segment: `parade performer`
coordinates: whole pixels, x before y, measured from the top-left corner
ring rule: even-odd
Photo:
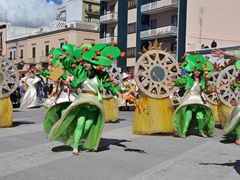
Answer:
[[[106,112],[105,119],[105,123],[110,122],[117,122],[117,120],[119,117],[119,112],[118,101],[116,97],[112,95],[110,91],[105,90],[106,92],[106,93],[102,95],[103,100],[103,104]]]
[[[69,105],[64,107],[64,106],[59,107],[58,112],[49,112],[50,107],[44,117],[44,126],[45,130],[48,134],[49,140],[57,140],[62,142],[66,145],[71,145],[73,148],[73,154],[79,154],[79,146],[80,140],[84,140],[80,151],[83,149],[90,150],[97,150],[104,123],[105,111],[102,104],[103,102],[102,97],[100,93],[103,87],[109,91],[114,95],[118,94],[121,88],[114,82],[109,77],[108,73],[102,71],[103,68],[111,65],[113,61],[124,54],[115,46],[107,46],[104,44],[87,43],[80,46],[80,47],[66,43],[61,48],[57,48],[50,51],[53,65],[60,71],[64,69],[65,72],[61,73],[59,78],[63,79],[65,85],[69,85],[73,88],[79,88],[82,90],[80,95]],[[70,73],[75,78],[71,79],[66,79],[66,73]],[[56,71],[45,72],[50,75]],[[48,122],[53,122],[57,122],[53,124]]]
[[[186,70],[188,73],[192,73],[192,75],[187,74],[180,78],[176,79],[174,85],[178,87],[185,86],[185,89],[189,91],[186,94],[183,98],[179,106],[176,110],[174,116],[174,125],[179,137],[186,138],[186,134],[189,128],[198,127],[199,135],[207,139],[207,135],[211,137],[213,133],[214,127],[214,116],[212,110],[208,104],[207,104],[202,95],[202,92],[208,93],[211,91],[211,87],[208,86],[208,81],[213,69],[213,66],[209,60],[196,52],[195,55],[186,54],[182,57],[186,59],[182,65],[182,69]],[[206,136],[205,131],[207,134]]]
[[[129,74],[125,72],[123,73],[122,74],[122,82],[121,86],[122,94],[125,96],[129,96],[136,97],[136,82],[135,84],[132,82],[135,82],[129,79]],[[123,108],[124,110],[126,106],[128,110],[131,110],[131,107],[135,108],[135,106],[132,101],[126,101],[126,99],[124,98],[118,98],[118,100],[119,106],[122,111]]]
[[[20,108],[25,109],[29,108],[38,107],[39,105],[38,99],[37,96],[37,91],[35,86],[39,80],[40,82],[41,80],[37,75],[36,77],[34,70],[32,69],[31,71],[29,68],[29,70],[25,77],[21,79],[22,82],[23,80],[28,87],[28,88],[25,93],[21,100]]]
[[[10,127],[12,126],[13,118],[13,105],[10,97],[13,92],[14,94],[14,92],[18,86],[19,77],[19,73],[17,68],[15,64],[10,60],[2,56],[2,47],[0,47],[0,127]]]
[[[147,109],[148,113],[142,113],[137,106],[134,115],[133,125],[132,130],[133,134],[146,135],[161,133],[171,134],[175,132],[172,119],[173,118],[174,110],[173,105],[171,101],[170,96],[175,90],[173,87],[173,82],[171,82],[171,77],[176,77],[180,72],[177,62],[170,54],[162,49],[162,44],[155,40],[155,43],[149,42],[148,50],[143,47],[143,53],[138,53],[141,55],[137,61],[134,70],[134,76],[136,83],[141,91],[139,99],[143,106]]]
[[[223,135],[226,135],[231,133],[235,133],[236,135],[236,139],[235,143],[238,145],[240,145],[240,108],[240,102],[238,99],[238,95],[240,88],[240,72],[233,82],[230,82],[230,88],[233,90],[236,97],[235,102],[232,102],[232,105],[235,105],[235,107],[230,115],[226,124],[224,127],[223,131]],[[213,56],[218,57],[219,60],[225,56],[233,56],[237,58],[239,60],[235,62],[235,67],[239,72],[240,68],[240,50],[236,50],[232,52],[223,51],[218,49],[214,49],[216,50],[212,50]]]

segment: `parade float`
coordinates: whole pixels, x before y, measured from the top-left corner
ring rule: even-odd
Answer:
[[[134,74],[135,80],[137,84],[141,91],[140,96],[140,100],[144,106],[145,106],[149,113],[142,113],[136,109],[135,112],[133,126],[132,130],[134,134],[143,134],[166,133],[172,133],[175,131],[172,119],[173,119],[174,109],[170,96],[176,89],[173,85],[172,79],[177,78],[180,74],[180,70],[177,62],[166,50],[162,50],[162,45],[156,39],[154,43],[149,42],[149,46],[147,50],[144,46],[143,49],[143,53],[138,53],[141,55],[137,62],[135,66]]]

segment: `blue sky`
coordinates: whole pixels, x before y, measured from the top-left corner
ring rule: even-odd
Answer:
[[[62,0],[52,0],[55,4],[59,4],[58,5],[62,3]],[[51,0],[46,0],[48,2]]]

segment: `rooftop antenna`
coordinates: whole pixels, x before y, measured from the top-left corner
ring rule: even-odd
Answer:
[[[7,18],[7,9],[5,9],[5,15],[6,23],[8,23]]]

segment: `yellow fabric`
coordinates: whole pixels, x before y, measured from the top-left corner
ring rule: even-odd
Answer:
[[[207,101],[207,103],[211,108],[213,111],[215,122],[220,122],[218,112],[218,106],[217,105],[213,105],[213,104]]]
[[[10,99],[10,97],[5,98],[1,99],[0,100],[0,127],[10,127],[12,126],[13,116],[13,108],[12,103]]]
[[[220,101],[218,101],[218,106],[217,104],[218,110],[219,120],[222,128],[224,128],[227,121],[230,115],[234,108],[234,105],[233,107],[225,105],[225,104]]]
[[[106,114],[105,117],[105,122],[109,122],[110,121],[115,122],[119,117],[119,111],[118,102],[116,98],[112,97],[110,98],[103,98],[103,103],[105,110]]]
[[[140,95],[140,99],[145,107],[149,112],[149,115],[144,112],[139,112],[136,107],[134,117],[133,126],[132,130],[134,134],[145,134],[164,133],[171,133],[175,131],[174,129],[173,120],[174,108],[171,101],[169,97],[167,98],[161,99],[157,99],[149,97],[145,94],[142,92]]]

